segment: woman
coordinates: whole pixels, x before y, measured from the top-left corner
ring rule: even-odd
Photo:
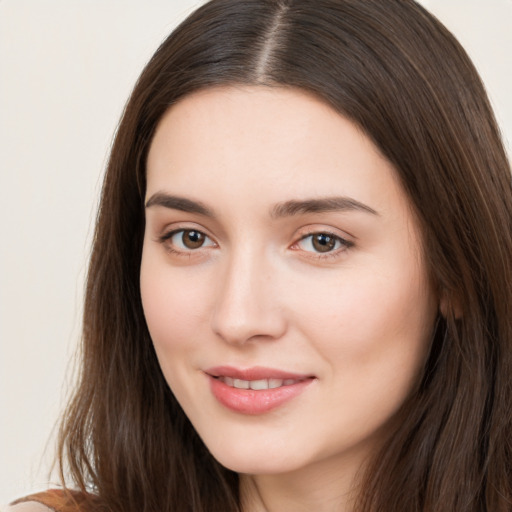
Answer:
[[[484,89],[468,57],[447,30],[412,0],[215,0],[198,9],[162,44],[140,77],[120,123],[105,180],[87,286],[81,382],[61,428],[60,461],[74,491],[53,491],[25,499],[12,510],[38,510],[41,502],[58,510],[161,511],[282,511],[295,510],[483,512],[511,510],[511,418],[512,190],[510,170]]]

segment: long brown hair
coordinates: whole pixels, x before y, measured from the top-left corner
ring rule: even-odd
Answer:
[[[177,403],[162,376],[145,323],[139,291],[139,274],[144,226],[145,163],[150,142],[160,119],[170,106],[195,91],[217,85],[244,84],[300,88],[309,91],[360,126],[395,167],[420,221],[428,270],[445,303],[435,327],[431,353],[420,385],[398,414],[395,433],[368,467],[357,511],[500,512],[512,509],[512,189],[510,169],[484,88],[469,58],[454,38],[436,19],[411,0],[213,0],[197,10],[168,37],[147,65],[137,83],[119,125],[104,183],[87,283],[80,382],[62,425],[59,462],[75,486],[95,494],[94,506],[120,512],[181,511],[239,511],[238,476],[215,462]]]

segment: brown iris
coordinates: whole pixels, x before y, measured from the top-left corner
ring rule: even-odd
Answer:
[[[336,238],[328,234],[324,233],[321,233],[312,235],[312,244],[315,250],[322,253],[328,252],[334,249],[336,242]]]
[[[185,230],[182,235],[182,239],[183,245],[189,249],[196,249],[201,247],[204,243],[206,238],[204,234],[198,231],[194,230]]]

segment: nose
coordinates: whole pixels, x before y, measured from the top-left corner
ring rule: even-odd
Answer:
[[[216,335],[228,343],[242,345],[248,342],[279,339],[286,331],[287,323],[278,291],[278,281],[276,273],[268,259],[259,255],[254,251],[248,249],[234,254],[226,264],[224,271],[219,275],[216,302],[213,309],[212,328]]]

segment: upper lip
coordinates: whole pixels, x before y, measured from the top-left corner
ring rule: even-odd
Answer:
[[[299,380],[303,380],[314,377],[309,374],[301,374],[270,368],[257,366],[243,369],[229,366],[216,366],[205,370],[205,373],[213,377],[230,377],[234,379],[246,380],[248,381],[268,379],[280,379],[284,380],[288,379]]]

